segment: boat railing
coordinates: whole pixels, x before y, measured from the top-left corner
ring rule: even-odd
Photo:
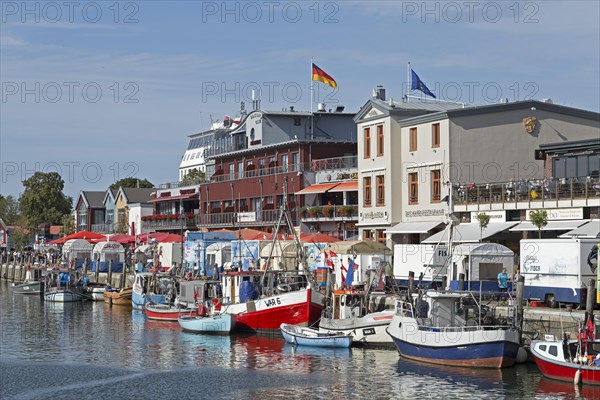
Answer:
[[[510,325],[478,325],[478,324],[459,326],[432,326],[431,319],[427,318],[422,319],[417,319],[418,326],[418,330],[422,331],[435,332],[449,333],[454,332],[464,332],[484,330],[484,331],[491,330],[508,330],[513,327]]]

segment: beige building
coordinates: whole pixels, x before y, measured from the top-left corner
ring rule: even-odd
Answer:
[[[535,208],[583,207],[581,212],[572,213],[583,216],[582,221],[597,216],[600,197],[590,196],[595,176],[582,176],[581,193],[587,195],[578,203],[574,198],[574,183],[579,186],[579,181],[561,181],[551,184],[552,178],[544,169],[544,155],[539,148],[547,144],[599,138],[600,134],[600,118],[598,113],[556,105],[549,101],[528,101],[468,107],[449,108],[431,112],[442,103],[397,103],[376,98],[370,100],[357,115],[358,135],[359,195],[359,228],[363,238],[370,238],[375,232],[375,239],[395,243],[418,243],[442,229],[448,218],[448,201],[451,183],[454,214],[463,223],[472,222],[471,213],[486,212],[493,215],[492,223],[499,222],[488,233],[487,238],[508,228],[508,222],[514,221],[513,225],[525,220],[527,211]],[[593,155],[588,170],[597,162]]]

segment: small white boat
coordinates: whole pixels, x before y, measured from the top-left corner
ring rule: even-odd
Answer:
[[[96,301],[104,301],[104,294],[108,286],[103,284],[97,283],[85,283],[83,287],[83,291],[89,296],[91,296],[91,300]]]
[[[82,301],[85,299],[85,295],[80,292],[68,289],[60,289],[56,290],[51,290],[45,293],[44,296],[45,301],[52,302],[73,302]],[[55,287],[50,289],[56,289]]]
[[[182,329],[186,331],[200,333],[213,333],[228,334],[232,329],[234,318],[233,314],[224,313],[222,314],[218,314],[211,316],[190,316],[186,315],[180,316],[177,320]]]
[[[33,281],[29,282],[26,282],[18,284],[11,284],[11,288],[15,294],[40,294],[41,292],[42,282],[38,281]]]
[[[352,336],[341,333],[330,333],[320,332],[315,329],[295,325],[285,324],[281,324],[280,329],[285,340],[291,344],[318,347],[328,347],[347,348],[351,346],[353,340]]]

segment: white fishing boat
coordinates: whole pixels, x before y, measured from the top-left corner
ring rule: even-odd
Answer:
[[[14,283],[10,286],[14,294],[40,294],[43,286],[43,280],[44,278],[42,270],[37,268],[31,269],[33,268],[28,267],[24,281],[19,283]]]
[[[342,332],[330,333],[319,332],[318,330],[301,326],[286,324],[281,324],[280,329],[283,336],[287,342],[296,345],[319,347],[326,347],[347,348],[351,346],[353,340],[351,336]]]
[[[76,280],[75,271],[66,271],[52,270],[47,274],[45,282],[44,300],[50,302],[57,302],[61,303],[66,302],[73,302],[82,301],[88,298],[83,291],[83,287],[75,285]]]

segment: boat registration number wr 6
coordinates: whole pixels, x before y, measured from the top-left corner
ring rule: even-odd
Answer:
[[[277,305],[281,305],[282,303],[279,297],[271,299],[264,301],[266,307],[276,306]]]
[[[373,328],[365,328],[367,329],[363,329],[363,335],[367,336],[368,335],[374,335],[375,333],[375,329]]]

